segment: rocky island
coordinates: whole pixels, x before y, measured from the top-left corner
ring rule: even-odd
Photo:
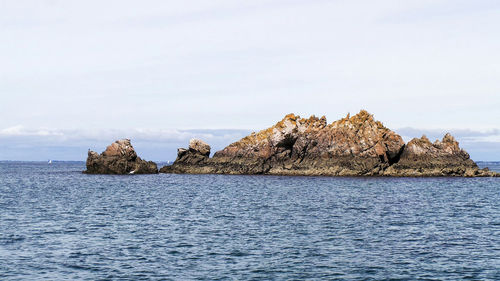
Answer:
[[[129,139],[123,139],[116,141],[107,147],[105,151],[100,154],[90,150],[89,149],[86,164],[87,170],[83,173],[92,174],[151,174],[158,173],[157,164],[151,161],[146,161],[138,157]]]
[[[464,176],[468,177],[485,176],[499,176],[499,174],[485,169],[479,169],[475,162],[471,160],[467,152],[460,148],[458,143],[450,134],[446,134],[443,138],[432,143],[423,135],[421,139],[416,138],[405,144],[401,136],[387,128],[366,111],[362,110],[356,115],[346,117],[329,124],[324,116],[320,118],[313,116],[307,119],[293,114],[286,115],[283,119],[273,126],[257,133],[253,133],[217,152],[210,159],[210,146],[203,141],[195,139],[191,140],[187,149],[182,148],[178,149],[178,156],[173,164],[159,169],[163,173],[218,174],[249,174],[294,175],[349,176]]]

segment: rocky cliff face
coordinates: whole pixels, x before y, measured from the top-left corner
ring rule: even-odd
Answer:
[[[118,140],[108,146],[104,152],[99,155],[99,154],[93,151],[89,150],[86,165],[87,169],[84,173],[93,174],[147,174],[158,173],[157,164],[151,161],[146,161],[138,157],[129,139],[124,139],[122,140]]]
[[[240,173],[310,175],[377,175],[398,158],[404,146],[404,142],[401,137],[385,127],[379,122],[374,120],[372,115],[365,111],[361,111],[358,115],[347,117],[329,124],[324,116],[320,118],[313,116],[307,119],[290,114],[271,128],[252,134],[216,153],[212,161],[219,163],[236,163],[236,167],[231,167]],[[253,165],[246,165],[249,160]]]
[[[357,176],[490,176],[496,174],[485,170],[480,170],[465,151],[459,148],[458,142],[448,133],[442,140],[432,143],[425,137],[412,140],[406,145],[400,136],[387,128],[380,122],[375,120],[372,115],[363,110],[359,113],[328,124],[325,117],[318,118],[314,116],[306,119],[292,114],[286,116],[274,126],[248,136],[215,153],[214,158],[209,158],[210,146],[199,140],[192,140],[188,149],[179,149],[177,159],[172,166],[162,168],[159,172],[176,173],[202,173],[247,174],[304,175]]]

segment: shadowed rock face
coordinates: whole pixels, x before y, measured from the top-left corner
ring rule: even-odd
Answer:
[[[118,140],[108,146],[104,152],[99,155],[99,154],[93,151],[89,150],[86,163],[87,169],[84,173],[93,174],[149,174],[158,173],[157,164],[151,161],[146,161],[138,157],[129,139],[124,139],[122,140]]]
[[[442,141],[430,142],[425,136],[420,139],[414,139],[406,145],[399,135],[385,127],[370,114],[363,110],[352,117],[348,116],[328,125],[325,116],[318,118],[312,115],[308,120],[290,113],[274,126],[248,136],[215,153],[214,158],[209,158],[209,145],[192,145],[203,141],[191,140],[189,149],[179,149],[177,158],[173,165],[164,167],[159,171],[167,173],[206,173],[241,174],[309,175],[348,176],[493,176],[498,174],[484,170],[479,170],[477,166],[461,148],[451,135],[447,134]]]

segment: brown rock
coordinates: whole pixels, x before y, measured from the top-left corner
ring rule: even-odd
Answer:
[[[401,137],[384,126],[366,111],[362,110],[357,115],[345,117],[328,125],[325,116],[319,118],[312,116],[306,119],[290,113],[272,127],[250,135],[215,153],[213,158],[209,158],[210,148],[206,143],[198,140],[192,140],[188,149],[179,149],[177,158],[173,165],[164,167],[159,171],[167,173],[209,173],[234,174],[314,175],[343,176],[498,176],[498,174],[487,170],[480,170],[465,151],[460,148],[458,143],[450,134],[446,134],[442,140],[432,143],[424,136],[419,139],[414,139],[405,145]]]
[[[486,175],[470,158],[468,153],[461,149],[458,142],[448,132],[441,141],[437,140],[432,144],[424,134],[420,139],[416,138],[412,139],[406,146],[401,156],[399,161],[387,169],[384,174],[390,176],[475,176]]]
[[[191,152],[189,158],[184,154],[179,154],[177,159],[171,167],[162,171],[196,173],[261,174],[318,175],[378,175],[399,157],[404,146],[402,138],[373,119],[372,115],[363,110],[356,115],[328,124],[325,117],[318,118],[314,116],[306,119],[292,114],[286,115],[282,120],[272,127],[250,135],[215,153],[214,158],[198,157]]]
[[[116,141],[107,147],[105,151],[99,155],[98,153],[90,150],[88,152],[88,157],[86,162],[87,170],[83,173],[92,174],[147,174],[158,173],[157,164],[151,161],[146,161],[138,157],[128,138]]]
[[[199,169],[203,169],[202,167],[207,160],[209,160],[210,150],[211,149],[209,145],[203,141],[198,139],[191,139],[189,143],[189,149],[179,148],[178,151],[177,157],[173,165],[169,166],[165,166],[160,169],[160,172],[165,173],[169,173],[174,172],[173,168],[178,170],[184,172],[183,167],[187,167],[186,172],[189,167],[200,167]],[[192,172],[195,173],[202,173],[200,172]]]
[[[211,148],[208,144],[201,140],[197,139],[191,139],[189,143],[189,150],[192,152],[197,152],[203,155],[208,157],[210,153]]]
[[[104,156],[111,157],[123,157],[127,159],[127,160],[131,160],[136,159],[137,155],[131,144],[129,139],[121,139],[123,140],[118,140],[113,143],[107,147],[105,151],[101,154]]]

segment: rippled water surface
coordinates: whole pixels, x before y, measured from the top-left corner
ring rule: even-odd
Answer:
[[[368,280],[401,279],[456,280],[463,279],[500,280],[500,178],[348,178],[202,175],[166,175],[105,176],[81,174],[85,163],[26,163],[6,162],[0,164],[0,280],[38,279],[55,280],[215,280],[285,280],[302,279],[325,280],[339,279]]]

